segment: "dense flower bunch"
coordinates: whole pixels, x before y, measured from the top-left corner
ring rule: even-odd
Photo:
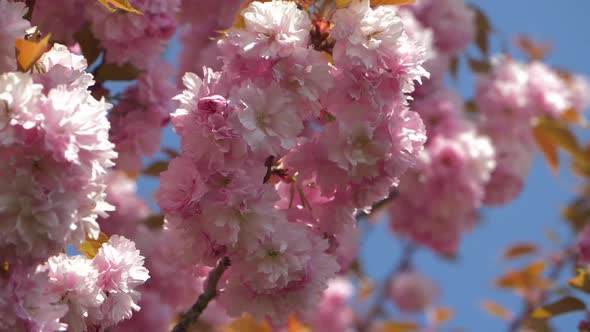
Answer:
[[[576,109],[583,110],[588,104],[588,84],[580,77],[563,78],[555,71],[538,61],[526,65],[506,57],[494,58],[489,71],[478,75],[475,104],[479,114],[468,116],[463,112],[465,101],[445,84],[445,77],[451,70],[451,59],[465,49],[475,37],[475,13],[461,0],[437,1],[422,0],[402,11],[402,17],[412,36],[426,42],[433,58],[425,64],[433,76],[413,93],[410,108],[419,113],[426,126],[428,141],[416,167],[404,177],[390,207],[392,229],[403,236],[443,254],[453,254],[457,251],[462,233],[471,229],[477,221],[479,208],[484,204],[497,205],[509,203],[522,191],[532,160],[535,149],[533,127],[541,116],[557,118],[569,110]]]
[[[44,73],[32,75],[14,72],[3,73],[0,77],[0,95],[2,111],[0,139],[2,186],[2,236],[0,243],[3,261],[10,263],[21,261],[28,266],[40,263],[48,257],[62,251],[68,244],[79,246],[89,236],[95,239],[100,231],[96,218],[113,208],[105,202],[105,187],[104,178],[107,168],[111,167],[116,154],[108,137],[109,123],[106,116],[109,105],[103,100],[94,100],[87,88],[93,83],[92,76],[83,72],[87,65],[83,57],[72,54],[62,45],[56,45],[39,60]]]
[[[100,56],[91,52],[93,61],[99,62],[98,73],[103,65],[107,65],[115,76],[120,72],[126,72],[122,79],[137,79],[120,94],[112,97],[119,101],[108,116],[111,124],[110,139],[118,153],[117,168],[130,172],[139,172],[142,168],[142,157],[152,156],[160,150],[162,129],[169,123],[170,113],[173,108],[171,100],[175,92],[175,87],[172,81],[174,74],[172,66],[161,58],[165,49],[177,30],[177,15],[180,10],[180,0],[135,0],[131,2],[135,9],[143,14],[120,11],[110,12],[96,1],[72,0],[57,2],[53,0],[40,0],[35,2],[32,23],[52,33],[53,39],[66,43],[78,52],[91,48],[96,49],[99,43],[102,51]],[[101,96],[110,94],[103,81],[92,87],[93,95]],[[110,75],[104,75],[107,80]],[[140,72],[138,77],[133,76]]]
[[[106,113],[111,106],[104,99],[96,100],[91,93],[91,86],[95,83],[93,75],[86,73],[87,63],[84,57],[73,53],[65,46],[57,43],[41,56],[29,73],[17,72],[17,61],[14,52],[3,52],[0,73],[0,218],[0,260],[2,267],[0,278],[0,331],[86,331],[90,329],[103,329],[131,317],[132,311],[139,310],[137,303],[141,295],[134,289],[148,279],[148,272],[143,266],[143,260],[133,242],[124,237],[114,236],[101,246],[93,259],[77,256],[67,256],[64,252],[67,245],[79,247],[88,239],[98,239],[100,231],[97,218],[106,216],[114,208],[105,201],[108,170],[117,156],[109,137],[110,125]],[[2,31],[2,45],[15,45],[17,39],[39,39],[37,30],[30,30],[30,23],[22,18],[28,10],[22,3],[4,0],[0,2]]]
[[[559,118],[569,110],[584,110],[588,105],[588,85],[584,79],[578,77],[564,78],[541,62],[536,61],[528,64],[523,64],[507,57],[494,58],[491,71],[478,77],[476,96],[476,103],[481,113],[482,129],[492,140],[498,155],[498,164],[486,189],[485,203],[496,205],[508,203],[517,197],[523,189],[525,180],[531,165],[535,147],[531,127],[542,117]]]
[[[342,268],[337,262],[350,262],[350,258],[337,256],[349,254],[350,250],[339,250],[356,230],[354,216],[357,209],[368,207],[387,196],[405,170],[415,162],[426,138],[420,117],[407,108],[407,93],[413,92],[413,84],[427,73],[420,65],[426,60],[423,46],[405,33],[401,20],[392,7],[371,8],[368,1],[354,1],[349,6],[335,11],[332,17],[333,28],[329,34],[333,49],[333,64],[320,50],[309,13],[292,2],[274,1],[265,3],[254,2],[241,13],[245,26],[230,29],[218,43],[224,68],[219,72],[205,70],[202,78],[189,72],[183,79],[186,90],[176,98],[181,103],[172,120],[175,131],[181,136],[182,156],[172,160],[167,171],[162,174],[157,200],[166,217],[166,228],[177,236],[180,254],[196,263],[211,266],[225,255],[233,262],[226,275],[219,300],[233,316],[248,312],[255,317],[281,321],[293,312],[304,312],[317,303],[330,278]]]
[[[444,75],[449,71],[451,56],[459,53],[470,43],[474,36],[474,13],[461,1],[420,1],[410,8],[403,17],[407,25],[412,27],[412,35],[419,36],[423,40],[429,41],[430,54],[437,54],[425,66],[431,70],[432,78],[413,94],[414,99],[410,103],[410,107],[420,114],[425,123],[428,136],[426,147],[419,159],[418,166],[401,179],[401,184],[390,206],[391,224],[394,231],[420,244],[428,246],[436,251],[446,254],[454,254],[458,248],[461,234],[473,226],[477,218],[477,211],[482,205],[486,186],[495,167],[495,151],[488,137],[481,134],[475,124],[462,115],[463,99],[444,84]]]
[[[462,0],[418,0],[410,6],[385,6],[369,0],[316,1],[310,0],[90,0],[0,0],[0,301],[0,331],[169,331],[172,324],[192,315],[203,294],[206,308],[191,328],[198,331],[237,331],[229,326],[244,319],[265,332],[293,332],[300,323],[317,332],[382,331],[388,322],[373,323],[388,299],[405,315],[434,310],[438,288],[414,269],[409,256],[419,244],[449,257],[457,253],[463,233],[475,227],[481,206],[507,204],[521,193],[534,156],[537,128],[548,121],[570,120],[590,104],[590,84],[582,77],[553,70],[536,59],[524,64],[506,55],[479,62],[474,100],[465,102],[446,81],[470,44],[480,42],[482,14]],[[357,286],[343,276],[359,277],[361,299],[368,288],[359,257],[360,232],[357,223],[376,211],[388,211],[392,231],[410,244],[374,302],[366,312],[349,304]],[[160,184],[155,196],[161,215],[152,215],[149,204],[137,195],[137,179],[142,175],[159,176]],[[160,152],[162,129],[171,124],[180,139],[180,151],[164,149],[166,157],[144,168],[144,160]],[[181,45],[177,69],[163,59],[163,52],[175,35]],[[586,226],[577,239],[581,263],[590,261],[590,230]],[[66,247],[80,249],[86,256],[66,255]]]

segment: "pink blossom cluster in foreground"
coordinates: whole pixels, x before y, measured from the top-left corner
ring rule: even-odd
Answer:
[[[161,174],[157,200],[166,217],[165,232],[174,234],[177,254],[194,264],[213,266],[220,257],[228,256],[232,263],[224,277],[219,300],[230,316],[238,316],[245,312],[276,322],[284,321],[292,312],[305,313],[319,301],[328,281],[351,262],[355,251],[348,248],[356,237],[355,212],[387,197],[408,167],[415,163],[426,138],[420,117],[407,108],[407,94],[413,91],[414,82],[428,74],[421,66],[426,57],[424,45],[406,35],[401,20],[393,7],[370,8],[368,1],[355,1],[345,8],[336,10],[332,17],[333,63],[315,48],[318,42],[311,37],[312,23],[308,14],[292,2],[275,1],[264,3],[254,2],[241,13],[246,27],[230,29],[218,43],[223,66],[220,72],[205,69],[201,77],[189,72],[183,78],[185,91],[175,98],[181,103],[172,120],[174,129],[181,137],[182,155],[171,162],[167,171]]]
[[[17,72],[14,50],[2,54],[3,65],[0,69],[0,202],[0,260],[2,267],[0,278],[0,331],[74,331],[101,330],[131,317],[132,311],[139,310],[138,302],[140,295],[135,289],[149,278],[148,272],[143,266],[143,260],[133,242],[123,237],[114,236],[102,246],[92,260],[79,256],[67,256],[64,252],[67,245],[78,247],[88,238],[96,239],[101,231],[96,218],[105,216],[114,208],[105,201],[106,175],[117,155],[109,138],[109,123],[106,111],[112,106],[103,99],[97,100],[91,94],[91,86],[95,83],[92,75],[85,72],[87,63],[84,57],[71,53],[66,46],[57,43],[39,59],[32,71],[27,73]],[[27,10],[22,4],[2,0],[0,18],[3,29],[1,45],[14,45],[17,38],[24,38],[30,25],[23,17]]]
[[[132,312],[140,309],[137,303],[141,294],[134,289],[145,282],[149,277],[148,271],[143,265],[143,258],[136,249],[134,243],[126,238],[115,235],[100,248],[96,256],[92,260],[82,256],[68,256],[63,253],[49,258],[47,262],[34,269],[25,266],[18,262],[9,265],[7,275],[0,278],[0,331],[68,331],[81,332],[91,330],[102,330],[132,316]]]

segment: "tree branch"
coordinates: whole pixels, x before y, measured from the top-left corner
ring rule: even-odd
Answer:
[[[368,331],[370,325],[377,316],[382,313],[383,306],[389,296],[388,288],[392,280],[399,274],[405,270],[410,266],[413,255],[416,252],[417,248],[413,243],[409,242],[404,248],[398,264],[396,264],[383,283],[373,304],[368,310],[363,320],[358,325],[358,331],[363,332]]]
[[[230,265],[230,261],[228,257],[225,257],[220,260],[215,268],[210,272],[206,282],[204,291],[198,298],[197,300],[189,310],[181,316],[180,320],[177,325],[173,328],[172,332],[186,332],[191,325],[198,319],[202,312],[206,309],[208,305],[217,295],[217,285],[222,275]]]

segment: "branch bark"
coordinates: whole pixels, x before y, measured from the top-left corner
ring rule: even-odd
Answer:
[[[215,268],[210,272],[206,282],[204,291],[190,309],[182,315],[177,325],[173,328],[172,332],[186,332],[193,323],[197,321],[202,312],[206,309],[208,305],[217,295],[217,285],[222,275],[230,265],[230,261],[228,257],[225,257],[220,260]]]

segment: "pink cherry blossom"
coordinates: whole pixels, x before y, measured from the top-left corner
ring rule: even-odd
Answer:
[[[0,0],[0,26],[2,26],[2,30],[0,33],[0,74],[17,69],[15,54],[15,44],[17,38],[24,38],[26,30],[30,28],[30,22],[24,19],[23,16],[28,12],[25,4],[21,2],[15,2],[8,0]]]
[[[435,284],[431,280],[420,274],[414,271],[405,271],[395,277],[389,286],[391,299],[402,312],[420,312],[425,310],[431,305],[438,294],[438,290]]]

